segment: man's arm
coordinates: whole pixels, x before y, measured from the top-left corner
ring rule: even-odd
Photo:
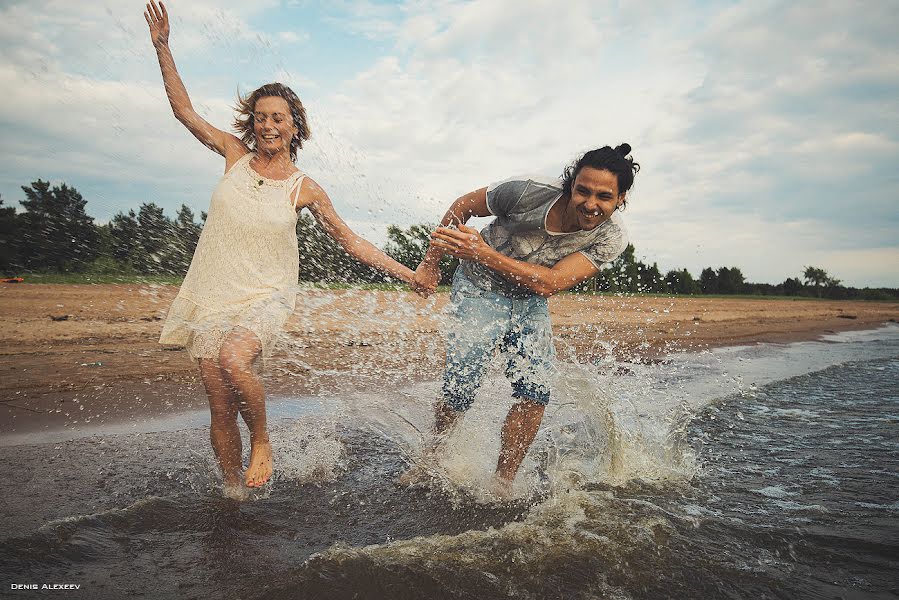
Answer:
[[[596,275],[600,270],[579,251],[567,256],[550,268],[514,259],[502,254],[487,244],[475,229],[462,225],[457,230],[441,226],[432,235],[431,249],[435,247],[441,252],[449,254],[458,258],[477,262],[497,272],[509,280],[521,284],[541,296],[547,297],[570,288]]]
[[[457,199],[446,212],[439,225],[441,227],[459,226],[465,224],[473,216],[483,217],[492,215],[487,206],[486,187],[465,194]],[[435,248],[432,242],[421,264],[437,265],[444,252]]]
[[[462,226],[473,216],[490,216],[491,213],[487,205],[487,188],[485,187],[466,194],[455,200],[443,217],[440,223],[440,227]],[[412,285],[415,290],[424,295],[431,293],[436,289],[440,277],[439,262],[445,252],[435,245],[432,241],[422,261],[415,271],[415,277]]]

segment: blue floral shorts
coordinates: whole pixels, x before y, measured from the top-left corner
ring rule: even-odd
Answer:
[[[554,370],[555,351],[552,339],[551,323],[546,299],[537,295],[520,298],[513,298],[481,288],[469,280],[459,267],[455,274],[451,291],[450,318],[442,392],[445,403],[454,410],[465,411],[471,406],[492,358],[499,352],[504,354],[506,361],[505,374],[512,384],[513,397],[528,399],[546,406],[550,397],[550,383]]]

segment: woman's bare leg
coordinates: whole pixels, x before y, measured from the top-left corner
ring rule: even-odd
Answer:
[[[237,421],[238,407],[236,394],[228,382],[225,374],[215,359],[199,359],[200,373],[208,396],[211,416],[210,437],[213,450],[223,474],[223,480],[226,487],[234,487],[241,484],[242,465],[241,460],[242,445]]]
[[[253,364],[263,349],[258,337],[248,330],[239,329],[227,337],[221,349],[219,360],[228,381],[237,393],[238,409],[250,431],[251,451],[249,464],[245,474],[245,480],[248,487],[259,487],[265,484],[272,474],[272,450],[268,435],[265,405],[265,393],[261,380],[253,369]]]

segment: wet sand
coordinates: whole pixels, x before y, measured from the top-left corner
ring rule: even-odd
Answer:
[[[165,313],[178,289],[174,286],[142,285],[51,285],[11,284],[0,286],[0,434],[97,425],[128,419],[158,417],[207,406],[196,366],[181,349],[156,343]],[[872,328],[899,319],[899,304],[846,301],[738,298],[585,296],[564,294],[549,300],[560,357],[594,360],[611,356],[620,361],[656,360],[671,352],[692,351],[727,345],[812,340],[830,332]],[[282,349],[263,366],[269,396],[330,396],[349,390],[372,389],[439,377],[444,352],[439,322],[449,294],[440,293],[426,300],[407,292],[308,289],[300,293],[297,310],[287,324]]]

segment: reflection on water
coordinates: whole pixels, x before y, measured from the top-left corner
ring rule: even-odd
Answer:
[[[807,597],[883,598],[895,596],[899,549],[899,338],[893,328],[867,339],[840,339],[839,343],[739,349],[678,357],[665,364],[633,367],[628,375],[617,375],[606,365],[564,365],[565,378],[510,503],[494,503],[480,491],[496,460],[499,421],[507,408],[508,389],[501,376],[494,378],[450,445],[440,479],[425,487],[408,489],[396,484],[396,476],[417,456],[429,421],[434,382],[389,392],[345,397],[301,417],[285,416],[274,421],[273,442],[278,451],[276,480],[248,503],[223,500],[204,428],[107,435],[0,448],[4,517],[0,562],[4,583],[79,582],[89,597],[112,598],[142,594],[149,597],[368,598],[532,598]],[[800,376],[783,378],[786,363]]]

